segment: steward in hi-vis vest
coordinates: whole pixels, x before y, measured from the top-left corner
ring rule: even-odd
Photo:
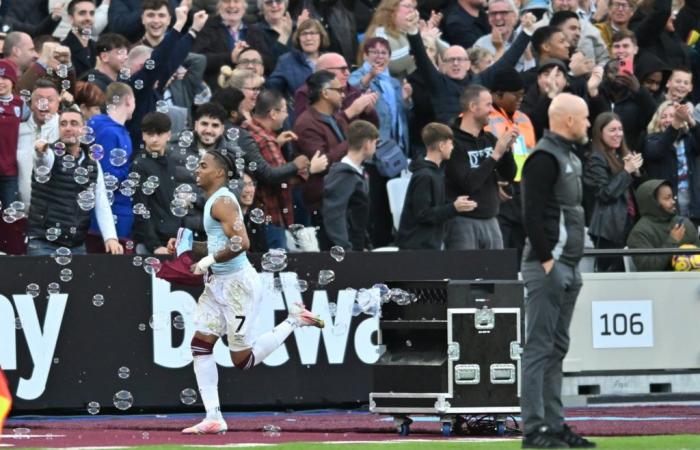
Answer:
[[[519,110],[524,94],[524,84],[519,72],[511,67],[507,67],[496,73],[490,88],[493,96],[493,107],[489,117],[489,124],[484,128],[498,138],[507,131],[514,128],[518,130],[519,135],[512,147],[512,153],[517,169],[512,187],[505,182],[499,182],[500,187],[499,192],[502,202],[499,212],[498,219],[503,238],[504,248],[516,248],[518,252],[518,261],[521,258],[525,237],[522,221],[520,198],[520,181],[525,160],[536,144],[535,134],[533,124],[528,116]]]

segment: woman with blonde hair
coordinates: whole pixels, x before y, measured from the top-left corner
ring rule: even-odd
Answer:
[[[646,172],[649,178],[662,179],[669,182],[677,201],[678,214],[691,219],[696,225],[700,225],[700,179],[695,175],[700,154],[700,128],[694,118],[692,106],[688,104],[680,105],[671,101],[665,101],[660,105],[648,126],[648,135],[644,141],[643,151]]]
[[[241,69],[232,69],[228,66],[222,66],[218,79],[218,83],[221,88],[232,87],[240,90],[244,93],[244,98],[241,102],[239,108],[240,113],[244,116],[246,120],[250,120],[252,111],[258,96],[263,87],[265,78],[249,70]]]
[[[389,42],[391,50],[391,59],[389,65],[389,69],[391,76],[401,79],[406,78],[416,68],[406,35],[409,29],[410,16],[417,13],[417,0],[382,0],[376,10],[374,15],[364,36],[365,40],[374,37],[380,37],[385,39]],[[439,34],[437,27],[442,17],[439,13],[431,16],[422,34],[432,36],[436,38],[438,54],[449,46],[437,38]],[[365,54],[363,46],[358,51],[358,64],[363,64]]]
[[[493,64],[495,60],[494,54],[490,50],[480,47],[474,47],[467,50],[467,54],[469,58],[471,65],[471,73],[477,74],[481,72],[489,67]]]
[[[592,153],[586,162],[583,174],[583,182],[595,195],[595,204],[589,228],[589,235],[597,248],[610,249],[623,248],[637,216],[637,209],[633,194],[634,185],[641,177],[640,169],[644,161],[641,155],[630,151],[626,144],[621,119],[616,113],[606,112],[597,116],[592,129]],[[596,272],[616,271],[624,271],[624,265],[621,256],[610,258],[597,258],[596,263]]]

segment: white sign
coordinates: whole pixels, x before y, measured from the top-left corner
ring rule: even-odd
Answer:
[[[628,348],[653,347],[653,317],[651,300],[634,300],[630,301],[592,301],[592,320],[593,348]]]

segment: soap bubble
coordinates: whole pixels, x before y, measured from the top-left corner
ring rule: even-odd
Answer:
[[[103,159],[104,155],[104,149],[102,145],[98,144],[94,144],[90,146],[89,151],[89,155],[91,159],[95,161],[99,161]]]
[[[281,428],[277,426],[271,424],[267,424],[263,426],[263,435],[266,437],[278,437],[280,436]]]
[[[153,257],[147,257],[144,261],[143,267],[146,272],[147,273],[152,275],[158,273],[161,269],[162,265],[161,261],[157,258]]]
[[[186,169],[190,171],[194,171],[197,167],[198,162],[199,160],[196,156],[192,155],[188,155],[185,162]]]
[[[181,391],[180,396],[180,401],[185,405],[190,405],[194,404],[197,400],[197,393],[195,389],[190,388],[186,388]]]
[[[318,284],[324,286],[322,285],[327,285],[334,281],[335,279],[335,274],[333,270],[320,270],[318,276]]]
[[[270,249],[267,253],[263,254],[261,263],[263,270],[271,272],[278,272],[284,270],[287,266],[287,257],[285,249]]]
[[[34,168],[34,177],[37,182],[41,184],[45,183],[49,181],[51,177],[51,167],[41,165]]]
[[[110,151],[110,164],[116,167],[119,167],[127,163],[127,151],[123,149],[119,148],[115,148]]]
[[[53,144],[53,149],[55,156],[61,157],[65,155],[66,149],[65,144],[61,142],[55,142],[57,143]]]
[[[171,201],[170,205],[170,209],[173,215],[177,217],[182,217],[186,216],[188,211],[187,202],[181,199],[176,198]]]
[[[107,173],[105,174],[104,175],[104,181],[106,189],[106,190],[111,192],[115,191],[118,187],[118,178],[112,174],[108,173]]]
[[[104,296],[101,294],[95,294],[92,299],[93,306],[100,307],[104,305]]]
[[[90,401],[87,406],[87,410],[89,414],[94,415],[99,414],[100,410],[100,405],[99,403],[95,401]]]
[[[47,285],[47,293],[50,294],[58,294],[60,291],[60,285],[56,282],[52,282]]]
[[[330,250],[330,256],[338,262],[344,261],[343,260],[345,256],[345,251],[343,247],[339,246],[333,246]]]
[[[127,179],[123,181],[122,181],[120,185],[119,192],[123,195],[127,197],[130,197],[134,195],[136,188],[139,184],[131,179]]]
[[[60,277],[61,281],[66,282],[67,282],[71,281],[73,277],[73,273],[71,269],[67,268],[65,268],[60,271]]]
[[[39,295],[40,289],[39,285],[35,283],[31,283],[27,285],[26,289],[26,293],[34,298],[35,298]]]
[[[154,70],[156,65],[155,61],[153,59],[149,59],[145,61],[144,66],[146,69],[147,70]]]
[[[259,208],[256,208],[250,211],[250,220],[254,223],[258,224],[262,224],[265,220],[264,216],[264,212]]]
[[[60,237],[61,233],[61,229],[57,227],[51,227],[46,230],[46,240],[52,242],[56,240]]]
[[[78,195],[77,201],[80,208],[85,211],[88,211],[94,208],[96,204],[96,196],[92,190],[87,190],[85,191],[81,191]]]
[[[156,102],[156,112],[167,114],[169,110],[169,107],[167,102],[163,100],[160,100]]]
[[[56,251],[53,256],[56,263],[64,266],[69,264],[72,260],[72,253],[70,249],[66,247],[59,247]]]
[[[84,184],[88,183],[89,180],[88,175],[88,170],[84,167],[79,167],[75,169],[74,174],[74,181],[78,184]]]
[[[141,266],[143,262],[142,257],[137,255],[138,256],[134,256],[132,263],[134,266],[139,267]]]
[[[144,85],[144,83],[142,79],[138,79],[134,81],[134,88],[138,90],[143,89]]]
[[[128,379],[130,376],[130,370],[128,367],[124,366],[123,366],[118,369],[118,377],[121,379]]]
[[[239,235],[235,235],[230,238],[229,243],[230,241],[230,247],[231,251],[238,252],[242,251],[242,239]]]
[[[175,329],[182,330],[185,328],[185,324],[184,319],[181,315],[176,315],[173,319],[173,326]]]
[[[62,167],[66,169],[70,169],[74,167],[75,167],[75,159],[72,155],[68,154],[66,154],[61,158]]]
[[[232,127],[227,130],[226,134],[226,138],[231,141],[237,141],[239,137],[240,133],[239,129],[234,127]]]
[[[123,411],[127,410],[132,407],[134,400],[133,396],[130,392],[125,390],[122,390],[114,394],[113,399],[113,403],[116,408]]]
[[[308,289],[308,283],[307,281],[302,279],[298,279],[297,282],[298,288],[300,292],[306,292]]]

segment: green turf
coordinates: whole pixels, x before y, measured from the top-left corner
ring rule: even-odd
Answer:
[[[508,442],[413,442],[382,444],[346,444],[292,443],[261,447],[235,447],[236,450],[240,449],[257,450],[263,449],[286,450],[311,450],[318,449],[327,450],[336,449],[391,450],[444,450],[458,449],[475,450],[511,450],[520,449],[520,440]],[[649,450],[700,450],[700,435],[674,435],[670,436],[647,436],[600,438],[593,438],[600,449]],[[179,449],[192,450],[211,450],[211,447],[151,446],[139,447],[139,450],[175,450]]]

